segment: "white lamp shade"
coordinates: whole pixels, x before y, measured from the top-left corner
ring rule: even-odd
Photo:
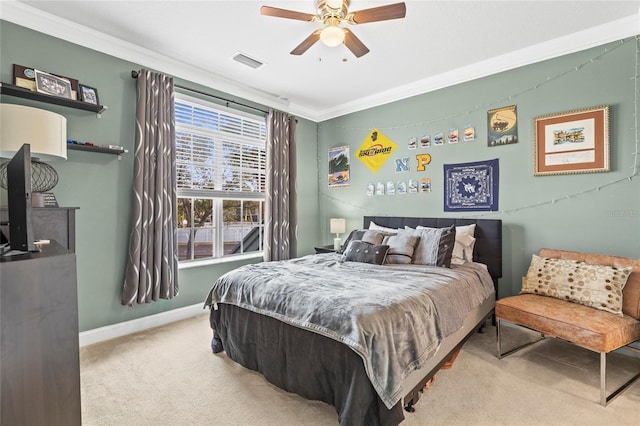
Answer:
[[[334,234],[341,234],[345,232],[345,226],[346,226],[344,218],[333,218],[331,219],[330,220],[330,232]]]
[[[51,161],[67,158],[67,139],[66,118],[61,115],[45,110],[19,105],[1,103],[0,108],[0,158],[10,158],[27,142],[31,147],[31,155],[42,161]]]

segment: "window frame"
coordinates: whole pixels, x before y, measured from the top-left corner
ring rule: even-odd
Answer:
[[[194,248],[196,241],[191,238],[195,230],[208,228],[196,227],[192,213],[190,227],[184,228],[178,223],[178,229],[189,229],[191,248],[191,259],[179,259],[178,264],[180,269],[207,264],[223,263],[251,258],[263,257],[264,241],[264,216],[266,197],[266,115],[248,113],[220,105],[216,103],[181,93],[175,92],[174,103],[185,102],[210,110],[218,114],[224,114],[259,123],[257,134],[265,137],[259,142],[252,143],[251,139],[225,132],[219,129],[209,131],[205,128],[189,124],[180,123],[176,119],[176,145],[179,133],[186,133],[211,138],[225,139],[220,144],[235,143],[244,148],[253,146],[259,149],[257,158],[261,159],[263,163],[262,168],[255,169],[258,181],[264,192],[252,191],[243,191],[243,179],[239,180],[239,190],[226,190],[221,188],[223,161],[228,157],[220,156],[214,156],[216,173],[219,181],[215,183],[215,189],[209,189],[177,188],[177,199],[191,199],[190,205],[193,213],[193,199],[212,200],[212,210],[211,225],[213,229],[213,257],[194,258]],[[260,243],[259,250],[234,254],[224,254],[224,211],[223,206],[226,200],[233,201],[240,201],[244,211],[244,201],[259,202],[260,209],[259,220]],[[239,171],[243,170],[242,160],[238,164]],[[176,162],[176,174],[182,163]],[[239,223],[243,223],[244,215]]]

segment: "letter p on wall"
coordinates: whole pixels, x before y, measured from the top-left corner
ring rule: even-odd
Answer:
[[[417,156],[416,154],[417,163],[418,161],[417,171],[425,171],[426,167],[425,166],[429,164],[431,161],[431,155],[429,154],[418,154]]]

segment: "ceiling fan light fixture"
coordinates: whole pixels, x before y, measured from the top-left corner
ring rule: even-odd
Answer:
[[[327,0],[326,3],[327,6],[335,10],[339,10],[341,9],[343,5],[343,1],[341,0]]]
[[[406,17],[406,6],[403,2],[349,12],[350,0],[315,0],[316,14],[310,14],[267,6],[262,6],[259,12],[263,15],[312,22],[322,22],[325,27],[316,29],[291,51],[291,55],[302,55],[319,40],[329,47],[333,47],[343,44],[358,58],[368,53],[369,49],[358,37],[345,26],[340,26],[344,24],[361,24],[402,18]]]
[[[320,40],[326,45],[330,47],[334,47],[344,42],[345,36],[344,30],[336,26],[328,26],[321,30],[320,36]]]

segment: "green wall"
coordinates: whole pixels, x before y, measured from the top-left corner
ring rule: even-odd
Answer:
[[[351,153],[351,186],[344,188],[327,188],[327,160],[320,164],[319,195],[321,234],[326,244],[332,240],[328,228],[329,217],[346,217],[348,230],[362,226],[362,215],[367,214],[442,217],[498,218],[503,220],[503,278],[500,283],[500,296],[515,294],[520,290],[520,277],[525,274],[532,254],[543,247],[640,257],[640,176],[631,177],[638,162],[637,123],[635,119],[636,40],[630,39],[572,54],[435,91],[319,123],[318,149],[322,157],[330,147],[349,145]],[[610,104],[611,172],[533,177],[533,117],[594,106]],[[499,210],[494,212],[445,213],[443,207],[443,165],[497,159],[500,167]],[[517,105],[519,144],[487,147],[487,111],[510,105]],[[399,146],[380,170],[374,174],[356,158],[357,150],[374,126]],[[366,197],[367,182],[428,177],[432,178],[432,193]],[[441,130],[446,133],[451,128],[463,129],[466,124],[475,125],[476,140],[423,149],[408,150],[408,139]],[[415,155],[419,153],[430,153],[433,159],[425,172],[417,172]],[[410,157],[410,173],[395,173],[395,159]]]
[[[364,214],[501,218],[504,225],[504,277],[501,281],[500,296],[517,293],[532,254],[542,247],[548,247],[640,257],[640,179],[634,175],[637,164],[637,123],[635,117],[636,40],[625,40],[509,71],[319,123],[299,119],[297,130],[298,255],[312,254],[314,245],[333,242],[328,227],[330,217],[346,217],[348,230],[361,226]],[[28,65],[72,77],[99,90],[100,101],[110,107],[98,120],[94,114],[4,96],[2,102],[20,103],[50,109],[68,118],[68,137],[96,143],[122,145],[130,151],[119,160],[112,155],[69,151],[67,161],[55,163],[61,181],[54,190],[61,206],[77,206],[77,250],[80,331],[141,317],[202,302],[213,281],[224,272],[250,261],[240,261],[180,270],[180,294],[174,299],[134,307],[120,306],[120,293],[127,246],[133,163],[135,84],[129,73],[140,66],[0,20],[0,79],[12,83],[12,64]],[[611,172],[533,177],[532,121],[535,116],[605,104],[610,105]],[[499,212],[444,213],[443,208],[443,165],[496,158],[500,161]],[[486,146],[487,110],[517,104],[520,143],[495,147]],[[357,149],[374,127],[398,144],[398,149],[375,175],[356,158]],[[431,177],[432,193],[367,197],[365,191],[368,182]],[[475,125],[476,140],[425,149],[408,150],[408,138],[466,126]],[[351,185],[343,188],[327,188],[327,149],[349,144],[351,152]],[[427,152],[433,157],[425,172],[415,172],[415,154]],[[395,158],[410,157],[410,173],[395,173]],[[177,80],[181,84],[218,95],[229,96],[209,88]]]
[[[141,66],[4,21],[0,21],[0,79],[4,82],[13,83],[13,64],[29,66],[74,78],[85,84],[97,88],[101,104],[107,105],[108,109],[99,119],[92,113],[5,96],[1,102],[22,104],[51,110],[66,116],[69,138],[104,145],[113,144],[123,146],[130,151],[119,159],[114,155],[73,151],[68,151],[68,160],[52,163],[59,174],[59,182],[54,191],[60,206],[77,207],[77,248],[79,315],[79,331],[83,331],[203,302],[210,287],[219,275],[242,264],[257,261],[247,260],[183,269],[179,273],[180,293],[176,298],[132,307],[120,305],[120,296],[127,249],[133,165],[135,103],[136,94],[135,80],[130,77],[131,70],[139,70]],[[299,215],[298,254],[311,254],[317,239],[317,160],[317,124],[300,118],[297,127],[297,155],[305,166],[298,170]],[[229,98],[226,94],[188,82],[176,80],[177,84]],[[239,98],[239,102],[268,109]]]

